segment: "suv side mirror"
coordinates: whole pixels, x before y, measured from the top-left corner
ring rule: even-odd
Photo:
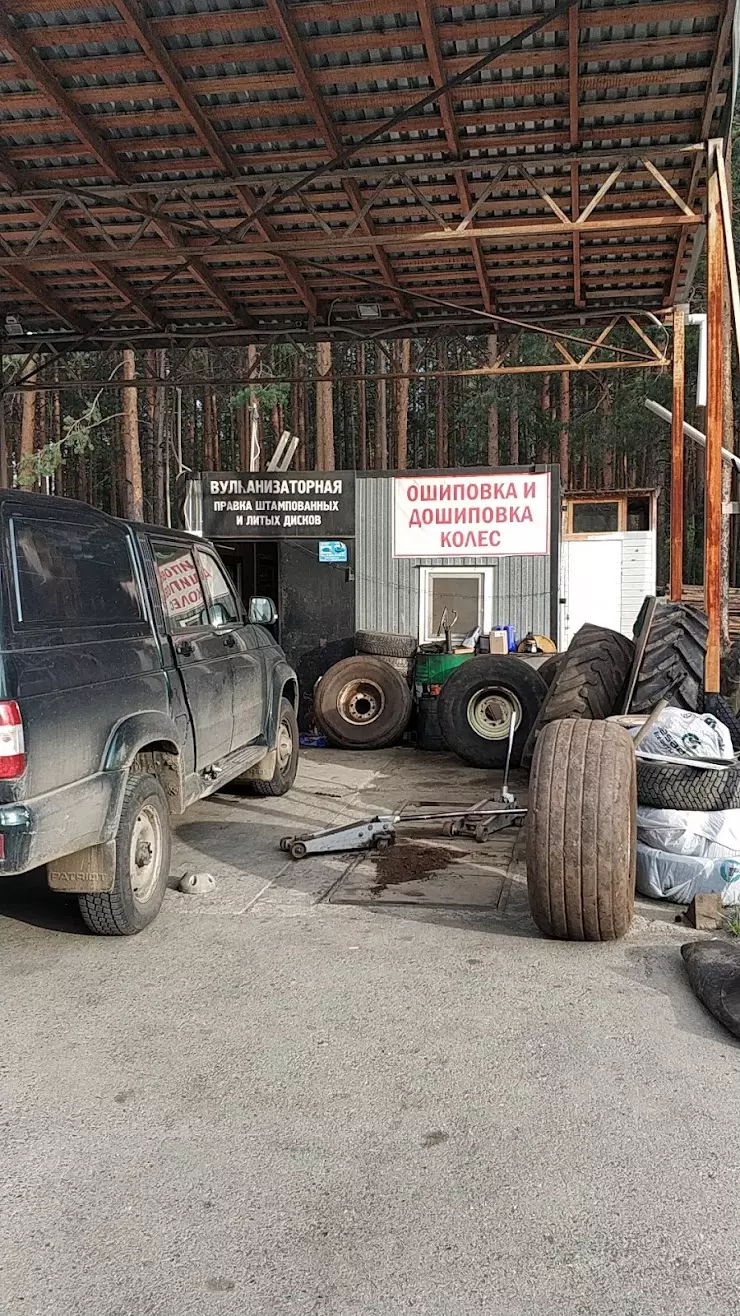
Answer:
[[[277,621],[278,617],[277,611],[273,602],[269,597],[253,596],[250,600],[249,605],[248,616],[250,623],[266,626],[272,625]]]

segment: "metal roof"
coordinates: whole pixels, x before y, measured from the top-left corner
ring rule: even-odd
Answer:
[[[0,323],[8,313],[39,334],[71,332],[93,342],[149,335],[151,340],[231,331],[234,338],[335,332],[367,325],[357,305],[378,308],[374,328],[396,333],[419,322],[491,327],[490,314],[540,321],[621,310],[659,312],[681,295],[704,200],[705,142],[724,131],[733,93],[733,0],[509,0],[505,3],[412,4],[399,0],[127,0],[96,4],[59,0],[1,0],[0,31]],[[454,77],[459,85],[429,97]]]

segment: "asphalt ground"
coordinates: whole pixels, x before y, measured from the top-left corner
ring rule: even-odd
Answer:
[[[453,779],[479,795],[482,778],[449,760],[398,750],[369,756],[316,751],[305,756],[297,789],[281,802],[221,795],[191,810],[179,825],[172,875],[209,870],[218,880],[215,894],[201,898],[170,891],[158,920],[138,938],[108,940],[87,935],[71,898],[47,892],[40,876],[9,880],[0,887],[1,1114],[0,1309],[4,1316],[464,1316],[727,1316],[740,1308],[737,1208],[740,1185],[740,1047],[693,999],[678,950],[686,934],[642,905],[632,933],[620,944],[593,946],[547,942],[537,934],[515,882],[505,910],[335,902],[348,861],[340,856],[290,863],[276,845],[282,834],[373,812],[435,786],[448,799]]]

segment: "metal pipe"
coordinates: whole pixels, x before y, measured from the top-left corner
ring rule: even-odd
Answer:
[[[646,398],[644,404],[648,410],[672,426],[672,414],[669,410],[653,400]],[[706,447],[706,435],[685,421],[683,427],[684,434],[702,447]],[[728,450],[722,447],[722,456],[723,460],[732,464],[740,472],[740,457]]]

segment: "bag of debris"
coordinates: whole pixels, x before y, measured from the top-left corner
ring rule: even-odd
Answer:
[[[637,891],[644,896],[668,900],[681,904],[689,904],[697,894],[720,893],[723,906],[740,905],[740,859],[734,858],[715,859],[683,854],[671,854],[654,849],[638,841],[637,846]]]
[[[669,707],[662,711],[637,747],[638,756],[643,753],[670,758],[706,758],[733,761],[734,755],[730,733],[727,727],[710,714],[698,714],[692,711]]]
[[[705,811],[687,811],[639,806],[637,813],[637,838],[647,847],[674,855],[686,855],[710,859],[740,859],[740,809]]]

